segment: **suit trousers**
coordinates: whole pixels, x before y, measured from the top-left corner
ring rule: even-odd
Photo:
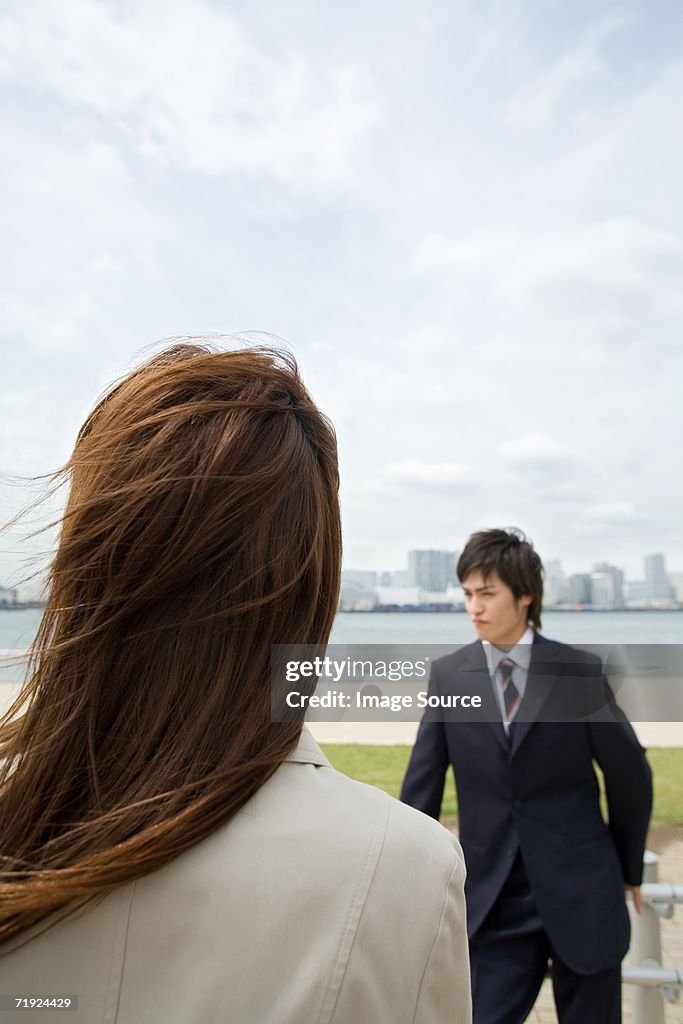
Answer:
[[[523,1024],[533,1008],[550,961],[555,1002],[559,1024],[621,1024],[621,965],[594,974],[584,975],[574,972],[556,956],[540,920],[519,850],[506,883],[482,925],[470,943],[473,1004],[473,1024]]]

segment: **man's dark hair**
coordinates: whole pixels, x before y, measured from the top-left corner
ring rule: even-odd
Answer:
[[[457,574],[461,584],[474,571],[480,571],[485,578],[495,571],[518,599],[525,595],[533,596],[527,612],[528,623],[540,630],[543,592],[543,568],[541,559],[520,529],[507,529],[493,529],[476,532],[469,539],[458,561]]]

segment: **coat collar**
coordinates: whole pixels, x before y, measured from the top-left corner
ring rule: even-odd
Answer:
[[[285,759],[286,762],[302,763],[320,766],[333,767],[307,728],[303,726],[296,748]]]

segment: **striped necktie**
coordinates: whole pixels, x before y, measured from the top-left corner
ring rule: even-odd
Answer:
[[[502,688],[507,722],[511,723],[519,706],[520,698],[520,693],[512,680],[512,673],[515,666],[515,662],[508,658],[503,658],[499,664],[502,680]]]

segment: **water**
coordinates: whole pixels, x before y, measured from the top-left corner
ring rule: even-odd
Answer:
[[[40,608],[10,610],[0,608],[0,650],[13,649],[25,649],[30,645],[34,638],[40,624],[42,613]]]
[[[543,634],[566,643],[596,645],[603,644],[679,644],[683,642],[683,610],[658,612],[591,613],[587,612],[545,613],[543,617]],[[475,637],[471,623],[465,613],[431,614],[407,613],[339,613],[335,621],[331,642],[339,644],[442,644],[455,646],[471,642]],[[41,617],[41,609],[27,609],[12,611],[0,609],[0,649],[25,649],[35,636]],[[639,734],[644,745],[661,746],[683,746],[683,724],[667,722],[663,727],[646,723]],[[15,688],[4,684],[18,682],[22,676],[18,664],[0,663],[0,713]],[[373,737],[366,742],[413,742],[412,734],[404,736]],[[358,740],[356,734],[344,737],[320,733],[317,739],[337,742]],[[331,730],[337,728],[336,723],[326,723]],[[671,734],[664,735],[662,729],[669,729]],[[653,728],[659,729],[655,736]]]
[[[683,644],[683,611],[603,613],[577,612],[544,612],[542,633],[546,636],[567,643],[608,644],[628,643],[633,644]],[[414,613],[344,613],[337,614],[331,639],[331,643],[346,644],[419,643],[460,645],[475,640],[474,629],[465,613],[426,614]],[[41,618],[41,609],[0,610],[0,649],[25,649],[33,640]]]
[[[552,639],[571,644],[677,644],[683,642],[683,611],[641,612],[549,612],[543,612],[543,634]],[[449,644],[458,645],[468,643],[477,638],[467,614],[461,613],[426,614],[422,613],[346,613],[338,613],[330,642],[340,644],[407,643]]]

